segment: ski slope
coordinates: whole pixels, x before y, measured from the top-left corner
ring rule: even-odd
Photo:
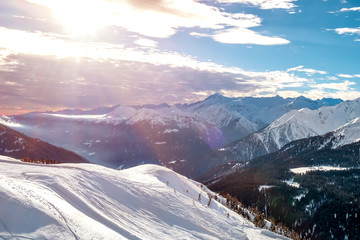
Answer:
[[[208,197],[204,187],[199,184],[163,167],[154,165],[144,165],[121,171],[90,164],[37,165],[23,162],[8,157],[0,156],[0,239],[138,239],[286,239],[267,230],[257,228],[251,223],[214,200],[208,205]]]

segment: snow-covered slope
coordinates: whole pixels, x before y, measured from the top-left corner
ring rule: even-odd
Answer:
[[[105,168],[97,165],[83,164],[40,165],[28,164],[6,157],[0,156],[0,239],[9,239],[126,239],[286,239],[266,230],[255,228],[253,224],[226,208],[216,201],[212,201],[208,208],[208,195],[199,184],[173,172],[163,167],[152,165],[145,165],[121,171]],[[202,198],[199,202],[199,193]]]
[[[334,147],[354,142],[360,137],[357,118],[360,117],[360,99],[343,102],[335,106],[328,106],[320,108],[316,110],[311,110],[306,108],[298,110],[292,110],[276,120],[267,127],[240,140],[226,147],[225,150],[230,154],[229,158],[235,158],[243,161],[278,150],[286,144],[295,140],[312,137],[313,136],[322,135],[333,131],[338,140]]]
[[[332,140],[333,144],[332,143],[332,148],[336,148],[344,145],[354,143],[360,141],[360,117],[358,117],[344,125],[332,132],[332,135],[336,138]]]

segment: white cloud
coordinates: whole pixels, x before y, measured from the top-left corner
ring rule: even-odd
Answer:
[[[243,4],[252,5],[258,7],[262,9],[291,9],[297,7],[293,2],[295,2],[298,0],[218,0],[219,2],[226,3],[239,3]]]
[[[288,44],[291,42],[281,37],[276,37],[272,36],[272,37],[261,35],[256,32],[249,29],[243,28],[231,28],[229,29],[228,29],[216,32],[212,37],[214,40],[222,43],[237,44],[247,44],[270,45],[279,45]]]
[[[353,7],[351,8],[344,8],[340,9],[340,12],[357,11],[360,11],[360,7]]]
[[[342,83],[333,83],[315,84],[308,86],[312,89],[305,91],[297,91],[281,90],[276,93],[283,97],[295,97],[304,96],[311,99],[334,98],[339,98],[345,100],[351,100],[356,99],[360,97],[360,92],[350,87],[356,84],[353,82],[346,81]]]
[[[16,82],[10,81],[5,81],[5,85],[10,86],[23,86],[23,85]]]
[[[331,98],[339,98],[343,100],[352,100],[356,99],[360,97],[360,92],[355,90],[342,90],[334,92],[330,92],[326,90],[322,89],[312,89],[314,90],[307,91],[301,94],[304,96],[312,99]]]
[[[148,47],[156,47],[158,43],[155,41],[148,39],[143,38],[136,40],[134,43],[141,46]]]
[[[211,37],[211,35],[209,34],[195,32],[191,32],[190,34],[189,32],[189,35],[197,37]]]
[[[254,44],[264,45],[281,44],[286,44],[290,41],[278,37],[264,36],[249,28],[260,26],[262,21],[259,17],[252,14],[238,13],[231,13],[225,12],[219,8],[202,3],[195,0],[174,0],[170,1],[160,0],[145,1],[145,0],[130,1],[126,0],[94,0],[90,1],[80,0],[27,0],[27,1],[47,6],[53,10],[62,24],[73,33],[89,34],[102,26],[118,26],[126,29],[126,30],[150,37],[163,38],[167,38],[173,35],[181,28],[197,28],[211,33],[202,36],[212,37],[216,40],[218,39],[223,43],[240,43],[244,42]],[[268,6],[272,5],[282,9],[287,5],[292,5],[291,1],[284,1],[265,1],[260,6]],[[236,39],[232,41],[228,37],[235,37]],[[243,42],[239,39],[247,39]],[[254,41],[250,41],[253,37]]]
[[[345,34],[349,34],[351,35],[356,34],[360,35],[360,27],[358,28],[343,28],[329,29],[327,30],[332,30],[336,32],[341,35]]]
[[[303,94],[298,91],[293,91],[285,90],[283,91],[278,91],[277,94],[282,97],[287,98],[295,98],[301,96],[303,96]]]
[[[360,35],[360,27],[356,28],[343,28],[329,29],[326,30],[330,31],[334,31],[340,35]],[[354,39],[354,41],[360,41],[359,39]]]
[[[337,74],[338,77],[345,78],[353,78],[353,76],[348,74]]]
[[[327,76],[327,79],[335,81],[336,80],[338,80],[338,78],[333,76]]]
[[[345,78],[360,78],[360,74],[356,74],[352,75],[348,74],[337,74],[338,77]]]
[[[318,70],[306,68],[303,67],[305,66],[300,65],[300,66],[288,69],[287,72],[293,72],[295,71],[300,72],[304,72],[309,76],[311,76],[315,74],[321,74],[323,75],[328,73],[325,71]]]
[[[196,91],[198,92],[193,92],[193,94],[203,97],[206,97],[216,93],[215,91]]]
[[[32,33],[24,31],[11,29],[0,27],[0,35],[2,36],[0,39],[0,48],[3,48],[12,53],[31,54],[46,56],[56,56],[60,58],[70,57],[79,58],[90,58],[94,59],[99,58],[107,58],[116,57],[117,52],[124,47],[119,44],[112,44],[93,42],[76,41],[64,36],[44,34],[40,32]]]
[[[313,88],[320,89],[331,89],[336,90],[345,91],[354,90],[349,87],[356,84],[355,82],[351,82],[347,80],[346,81],[338,83],[324,83],[312,85]]]

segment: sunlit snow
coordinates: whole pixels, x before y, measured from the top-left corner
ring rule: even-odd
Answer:
[[[299,188],[300,188],[300,184],[296,182],[294,182],[294,179],[289,179],[291,180],[284,180],[283,182],[292,187]]]
[[[208,205],[209,199],[205,188],[198,183],[190,180],[164,167],[153,165],[144,165],[122,171],[106,168],[98,165],[84,164],[39,165],[28,163],[6,157],[0,156],[0,239],[132,239],[282,239],[286,239],[267,230],[257,228],[251,223],[214,200]]]
[[[258,189],[261,193],[262,190],[266,190],[266,189],[274,187],[275,186],[267,185],[261,185],[261,187],[260,185]]]
[[[296,174],[304,174],[311,171],[342,171],[350,169],[348,168],[341,167],[327,166],[313,166],[311,167],[304,167],[294,168],[290,169],[290,171]]]

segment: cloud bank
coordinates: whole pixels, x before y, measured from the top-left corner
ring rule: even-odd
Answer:
[[[271,45],[288,44],[290,41],[281,37],[264,35],[250,28],[259,27],[262,21],[258,16],[252,14],[240,13],[232,13],[226,12],[217,7],[208,5],[194,0],[174,0],[170,1],[160,0],[94,0],[90,1],[78,0],[26,0],[29,2],[34,3],[48,7],[54,12],[58,19],[71,34],[86,35],[91,31],[90,27],[94,29],[107,26],[115,26],[123,28],[130,32],[136,33],[146,37],[163,38],[168,38],[172,36],[182,29],[197,29],[208,33],[203,35],[221,43]],[[293,6],[292,1],[264,1],[255,3],[265,7],[287,8],[287,6]],[[244,1],[244,3],[248,3],[252,1]]]
[[[21,41],[9,41],[0,38],[0,45],[7,49],[0,52],[0,87],[1,104],[0,111],[13,113],[26,111],[68,108],[93,108],[95,102],[98,106],[119,104],[125,105],[166,102],[172,104],[182,102],[191,102],[199,100],[212,93],[219,92],[230,97],[253,96],[267,96],[280,95],[284,97],[304,95],[313,98],[324,96],[331,90],[338,88],[333,94],[338,97],[346,98],[356,96],[351,88],[352,82],[346,81],[342,85],[340,80],[334,85],[318,84],[307,78],[297,76],[295,72],[304,72],[308,74],[326,74],[325,72],[299,66],[283,71],[271,71],[261,72],[247,71],[237,67],[228,67],[209,61],[199,61],[195,57],[170,51],[162,51],[156,48],[143,46],[126,49],[123,45],[97,42],[81,42],[61,36],[0,28],[0,32],[10,40],[14,38],[29,39],[27,48]],[[298,88],[310,89],[302,92]]]
[[[52,108],[79,107],[92,108],[95,101],[99,106],[118,103],[127,104],[159,103],[163,102],[174,103],[188,101],[195,101],[200,99],[199,92],[227,92],[232,95],[256,95],[264,92],[275,93],[277,89],[297,85],[302,85],[307,80],[288,73],[279,71],[269,72],[251,72],[235,67],[228,67],[211,62],[202,62],[191,56],[169,51],[162,51],[152,47],[142,47],[126,48],[121,45],[102,42],[82,42],[62,36],[0,28],[0,34],[7,37],[0,39],[0,45],[7,51],[1,51],[0,64],[0,92],[3,104],[12,106],[8,111],[25,111]],[[21,39],[27,39],[25,44]]]

